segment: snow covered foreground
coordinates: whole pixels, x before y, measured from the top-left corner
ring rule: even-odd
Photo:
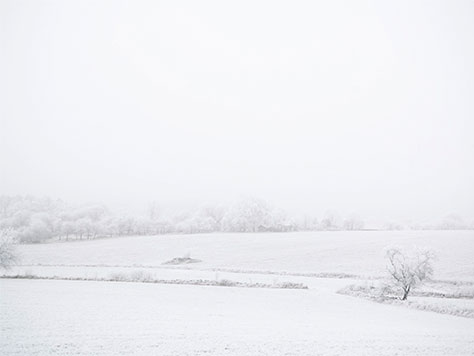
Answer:
[[[132,274],[138,270],[157,279],[197,279],[214,280],[225,279],[247,283],[297,282],[309,286],[307,290],[245,288],[112,282],[49,280],[0,279],[0,355],[272,355],[472,355],[474,348],[474,319],[438,314],[433,312],[410,309],[399,305],[382,304],[337,293],[339,289],[352,283],[364,283],[364,277],[377,277],[384,272],[383,248],[388,245],[432,247],[438,254],[435,278],[474,281],[474,261],[472,257],[474,234],[468,231],[434,232],[420,232],[300,233],[276,234],[217,234],[185,236],[136,237],[78,242],[20,246],[23,266],[19,266],[8,273],[44,277],[102,278],[115,274]],[[412,298],[417,301],[473,309],[473,299]],[[163,262],[189,253],[203,262],[180,266],[166,266]],[[313,278],[322,273],[353,275],[358,278]]]
[[[0,349],[3,355],[219,355],[464,355],[472,355],[474,348],[474,320],[378,304],[313,288],[309,290],[281,290],[161,285],[129,283],[35,280],[0,280],[2,295],[0,302],[0,322],[1,328]]]

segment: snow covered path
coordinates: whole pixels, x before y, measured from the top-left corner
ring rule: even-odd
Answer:
[[[402,308],[335,294],[324,288],[305,290],[279,290],[120,283],[40,280],[0,280],[0,348],[5,356],[24,355],[249,355],[472,355],[474,348],[474,320]]]

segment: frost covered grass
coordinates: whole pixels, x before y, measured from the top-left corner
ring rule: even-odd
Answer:
[[[421,288],[416,290],[412,293],[414,296],[423,297],[450,298],[459,299],[474,299],[474,282],[458,281],[450,281],[434,280],[431,282],[427,283]]]
[[[179,279],[158,279],[154,277],[149,273],[142,271],[133,271],[129,273],[119,272],[110,273],[107,277],[85,277],[59,276],[55,275],[49,276],[41,276],[27,273],[25,274],[15,274],[0,276],[0,278],[9,279],[25,279],[48,280],[82,281],[115,282],[128,282],[143,283],[166,284],[185,285],[208,286],[228,287],[251,288],[293,289],[308,289],[308,286],[301,283],[289,282],[260,283],[258,282],[254,283],[234,281],[226,279],[211,280],[197,279],[193,280]]]
[[[433,281],[420,288],[413,290],[408,300],[401,300],[399,295],[395,293],[384,282],[367,282],[363,284],[353,284],[340,289],[338,293],[366,299],[380,303],[404,306],[414,309],[429,311],[463,317],[474,318],[474,284],[463,283],[461,290],[456,284],[443,282],[435,282]]]
[[[451,299],[474,299],[474,282],[467,282],[445,281],[432,280],[413,290],[410,294],[411,296],[420,297],[446,298]],[[351,290],[355,292],[363,292],[371,295],[372,296],[385,295],[385,297],[392,299],[397,299],[399,295],[389,288],[384,280],[376,282],[368,282],[364,284],[355,284],[348,287]]]

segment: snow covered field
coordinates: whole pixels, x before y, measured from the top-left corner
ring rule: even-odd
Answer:
[[[203,269],[224,269],[311,273],[341,273],[368,276],[379,276],[385,273],[384,249],[388,246],[410,247],[414,246],[431,248],[436,254],[435,277],[439,279],[474,280],[474,260],[472,256],[474,249],[474,231],[364,231],[360,232],[301,232],[295,233],[225,234],[173,235],[130,237],[121,238],[21,246],[22,265],[55,265],[160,266],[165,262],[188,253],[194,258],[201,259],[201,263],[185,265],[184,268]]]
[[[2,291],[0,318],[2,328],[1,349],[5,355],[283,355],[471,355],[474,348],[474,320],[377,304],[367,301],[317,290],[282,290],[158,285],[126,283],[53,281],[0,280]]]
[[[471,355],[474,349],[474,319],[411,309],[398,305],[388,305],[337,293],[344,286],[383,276],[385,263],[383,250],[387,246],[419,246],[432,248],[437,254],[435,278],[456,281],[474,281],[474,233],[470,231],[409,231],[387,232],[327,232],[272,234],[217,234],[135,237],[20,246],[22,264],[8,273],[44,277],[103,278],[112,275],[130,275],[138,271],[156,279],[169,280],[228,280],[249,283],[271,283],[292,282],[306,284],[310,289],[266,289],[115,282],[8,279],[0,279],[0,347],[3,355],[294,355]],[[473,300],[412,297],[415,302],[450,308],[473,309]],[[161,265],[167,261],[188,253],[203,262],[175,266]],[[323,276],[346,278],[319,278]]]

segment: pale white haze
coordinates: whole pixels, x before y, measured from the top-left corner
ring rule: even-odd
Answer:
[[[183,1],[141,0],[0,0],[0,356],[51,355],[104,356],[473,356],[474,343],[474,0]]]
[[[406,219],[431,220],[455,213],[470,220],[474,215],[474,1],[325,1],[269,2],[177,1],[0,1],[0,6],[0,193],[50,196],[74,202],[103,202],[112,206],[141,206],[156,199],[162,204],[185,206],[210,202],[229,202],[244,196],[258,196],[292,212],[320,215],[329,210],[358,215],[370,220]]]

